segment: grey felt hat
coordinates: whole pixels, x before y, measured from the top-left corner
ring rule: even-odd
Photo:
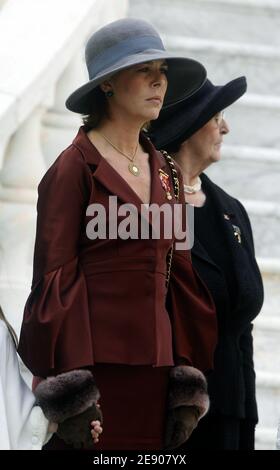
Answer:
[[[73,92],[66,101],[66,106],[69,110],[82,114],[88,114],[92,113],[91,97],[102,82],[125,68],[148,61],[166,59],[168,63],[168,87],[164,102],[165,107],[173,104],[189,96],[202,86],[206,78],[206,69],[197,61],[170,53],[166,51],[159,35],[152,25],[141,19],[125,18],[113,22],[96,31],[88,40],[85,51],[85,56],[89,77],[89,81]]]

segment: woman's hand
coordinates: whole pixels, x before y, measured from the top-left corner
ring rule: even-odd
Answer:
[[[93,440],[94,443],[98,443],[100,434],[103,432],[103,429],[99,420],[93,420],[91,423],[92,428],[91,433]],[[96,403],[96,406],[99,410],[100,408],[100,404]]]
[[[59,438],[63,440],[68,444],[75,448],[91,449],[94,448],[94,443],[98,441],[101,433],[102,413],[100,407],[97,402],[100,396],[100,394],[91,372],[85,369],[79,369],[59,374],[58,376],[49,377],[41,382],[34,391],[37,401],[50,423],[59,423],[56,432]],[[53,424],[50,429],[54,429]]]
[[[91,433],[93,440],[93,441],[95,444],[99,442],[99,437],[100,435],[103,431],[103,429],[99,420],[95,421],[92,421],[91,424],[92,428]]]
[[[53,422],[49,422],[48,431],[46,432],[51,433],[55,433],[57,431],[58,425],[58,424]]]

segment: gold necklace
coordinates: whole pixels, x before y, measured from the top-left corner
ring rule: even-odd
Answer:
[[[104,139],[106,141],[117,151],[129,160],[130,162],[128,165],[128,169],[132,175],[137,176],[140,174],[140,170],[138,166],[134,163],[134,159],[136,155],[139,145],[139,141],[137,144],[136,148],[132,157],[128,156],[117,147],[104,135],[99,131],[99,133]]]

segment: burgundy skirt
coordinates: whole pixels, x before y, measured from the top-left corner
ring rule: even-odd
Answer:
[[[100,403],[103,416],[103,431],[99,443],[94,446],[96,450],[163,450],[163,443],[167,410],[168,379],[170,367],[133,366],[110,364],[98,364],[93,367],[93,374],[101,395]],[[44,448],[48,450],[55,449],[70,449],[63,441],[54,436]]]

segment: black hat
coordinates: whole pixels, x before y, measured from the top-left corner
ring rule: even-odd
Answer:
[[[179,145],[190,137],[207,123],[216,114],[224,109],[236,101],[246,92],[247,86],[246,78],[244,76],[235,79],[223,86],[214,86],[208,78],[203,86],[195,93],[190,97],[161,111],[158,119],[151,122],[149,133],[151,140],[158,149],[165,149],[174,148]]]

